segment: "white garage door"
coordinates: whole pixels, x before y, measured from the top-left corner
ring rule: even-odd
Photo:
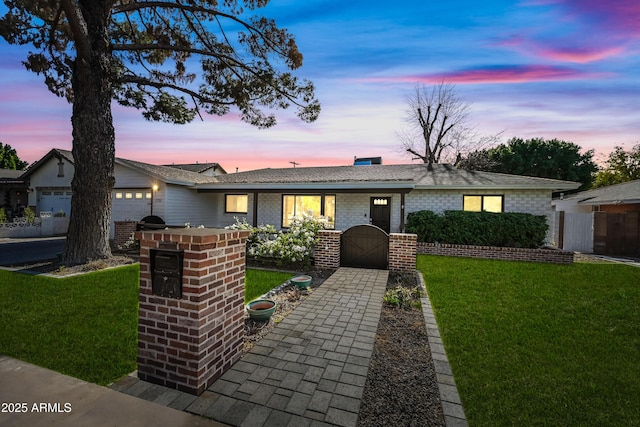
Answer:
[[[114,191],[113,197],[112,220],[116,221],[131,220],[137,221],[151,214],[151,192],[144,190],[133,190],[119,189]]]
[[[70,215],[71,207],[71,198],[72,192],[70,191],[55,190],[57,191],[42,191],[40,194],[39,208],[40,212],[51,212],[55,214],[63,210],[68,217]]]

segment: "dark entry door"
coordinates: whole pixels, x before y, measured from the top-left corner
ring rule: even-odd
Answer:
[[[341,266],[361,268],[387,269],[388,265],[389,237],[384,231],[377,227],[370,225],[359,225],[350,228],[343,233],[341,237]]]
[[[370,223],[380,228],[387,233],[391,232],[390,231],[390,224],[391,202],[391,197],[371,197],[370,202]]]

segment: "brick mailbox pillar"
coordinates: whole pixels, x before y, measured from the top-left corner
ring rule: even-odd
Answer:
[[[136,233],[136,238],[140,240],[140,279],[138,337],[138,375],[140,379],[183,391],[199,395],[241,357],[244,335],[244,291],[246,239],[250,233],[242,231],[190,228],[155,231],[141,231]]]

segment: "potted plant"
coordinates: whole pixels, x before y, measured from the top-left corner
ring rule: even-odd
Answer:
[[[312,280],[312,277],[307,275],[299,275],[292,278],[291,281],[297,288],[304,289],[308,288],[311,284]]]
[[[275,301],[266,299],[258,299],[247,304],[246,309],[249,315],[252,320],[261,321],[268,321],[273,313],[274,313],[277,306],[277,304]]]

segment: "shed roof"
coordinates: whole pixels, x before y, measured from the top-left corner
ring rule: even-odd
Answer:
[[[640,203],[640,180],[635,180],[627,182],[585,191],[573,194],[564,198],[564,200],[575,200],[578,204],[591,205],[623,204]]]

